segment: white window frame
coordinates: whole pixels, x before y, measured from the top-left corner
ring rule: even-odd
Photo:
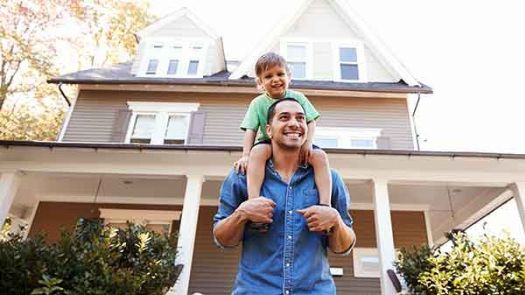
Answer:
[[[376,271],[365,271],[360,263],[363,256],[373,256],[377,257],[380,262],[379,256],[379,252],[377,248],[355,248],[352,250],[353,254],[353,263],[354,277],[367,278],[381,278],[381,272],[380,268]]]
[[[367,73],[363,43],[360,41],[336,41],[332,43],[333,67],[333,74],[334,72],[333,80],[340,82],[367,82]],[[359,79],[355,80],[347,79],[342,79],[341,74],[340,64],[341,64],[339,52],[340,48],[356,48],[358,72]]]
[[[164,145],[166,129],[170,115],[182,115],[188,117],[188,128],[185,135],[184,144],[186,143],[188,136],[189,126],[191,119],[191,113],[197,111],[199,107],[200,103],[176,103],[154,102],[145,102],[127,101],[128,107],[132,112],[132,114],[128,125],[128,129],[126,133],[125,143],[130,143],[133,130],[136,121],[137,115],[148,115],[155,114],[155,128],[152,134],[150,144]]]
[[[316,139],[336,139],[338,143],[336,148],[351,149],[362,149],[362,147],[355,147],[351,144],[352,139],[372,140],[373,146],[368,149],[377,149],[377,139],[381,134],[381,129],[375,128],[353,128],[331,127],[326,127],[318,126],[315,131],[314,144]]]
[[[142,60],[139,67],[140,76],[145,77],[157,77],[180,78],[192,78],[203,77],[205,72],[205,68],[207,64],[207,54],[210,42],[206,39],[200,38],[191,38],[180,40],[169,38],[157,38],[144,39],[146,48],[143,53]],[[169,50],[174,47],[181,47],[181,57],[177,57],[179,62],[176,74],[168,74],[169,61],[174,58],[173,54]],[[199,63],[196,75],[187,75],[190,59],[197,59]],[[156,72],[155,74],[147,74],[148,64],[151,59],[158,59],[159,61]],[[199,46],[202,48],[200,53],[197,57],[191,54],[191,50],[193,46]],[[162,44],[163,48],[159,50],[154,48],[154,45]]]
[[[154,210],[142,210],[120,209],[104,208],[100,208],[100,218],[104,219],[104,225],[115,223],[125,223],[130,222],[143,225],[154,224],[169,225],[169,233],[173,232],[172,231],[172,227],[173,221],[179,221],[181,216],[182,211]]]
[[[298,38],[287,38],[280,41],[280,52],[283,57],[289,62],[295,62],[288,59],[288,45],[305,45],[305,78],[300,78],[294,77],[293,71],[290,77],[294,80],[313,80],[313,44],[311,40]]]

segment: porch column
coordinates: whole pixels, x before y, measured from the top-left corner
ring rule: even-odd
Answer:
[[[3,226],[5,220],[10,209],[19,186],[20,180],[20,176],[18,172],[11,172],[9,173],[2,173],[0,177],[0,227]]]
[[[205,178],[201,175],[187,175],[187,181],[179,229],[179,233],[177,249],[178,250],[176,264],[182,264],[183,267],[175,286],[175,294],[186,295],[188,291],[192,262],[193,253],[197,227],[200,202],[201,198],[202,186]]]
[[[395,259],[395,252],[391,219],[388,189],[388,182],[384,179],[373,179],[374,218],[376,234],[376,239],[380,260],[380,276],[381,294],[384,295],[389,295],[396,294],[395,289],[387,274],[387,270],[393,268],[393,263]]]
[[[525,182],[515,182],[517,183],[513,183],[510,187],[513,192],[514,198],[516,202],[522,226],[525,232]]]

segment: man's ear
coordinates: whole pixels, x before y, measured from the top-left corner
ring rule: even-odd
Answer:
[[[266,126],[266,133],[267,133],[269,138],[271,139],[272,137],[272,130],[270,125],[268,123]]]

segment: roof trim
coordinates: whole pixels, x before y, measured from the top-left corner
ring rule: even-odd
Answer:
[[[195,15],[189,8],[184,7],[167,15],[145,28],[136,33],[138,37],[143,38],[155,31],[172,22],[181,17],[186,16],[196,24],[200,28],[204,31],[211,37],[214,39],[218,39],[220,37],[218,33]]]
[[[29,141],[12,141],[0,140],[0,146],[8,149],[12,147],[24,147],[22,146],[49,148],[66,148],[107,149],[136,150],[171,150],[194,151],[213,151],[236,152],[242,152],[242,146],[227,146],[205,145],[160,145],[138,144],[104,143],[57,142]],[[417,157],[440,157],[463,158],[479,158],[502,159],[516,159],[525,160],[525,154],[494,153],[472,152],[427,151],[399,150],[380,150],[358,149],[335,149],[325,149],[326,153],[335,154],[374,155],[400,156]]]
[[[422,85],[409,72],[395,57],[379,40],[367,27],[365,23],[346,2],[339,0],[326,0],[340,15],[352,29],[354,29],[364,40],[366,45],[372,50],[383,65],[392,72],[396,74],[406,83],[410,86],[414,86],[418,87]],[[259,44],[252,52],[239,66],[229,78],[236,79],[243,77],[248,72],[249,67],[253,66],[259,56],[270,49],[272,44],[290,28],[305,11],[309,7],[313,0],[304,0],[294,14],[291,14],[289,18],[284,20],[265,38],[263,43]]]

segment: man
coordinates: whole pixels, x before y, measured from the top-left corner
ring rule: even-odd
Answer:
[[[266,166],[266,173],[261,192],[262,197],[247,199],[247,189],[245,176],[231,172],[221,187],[219,211],[214,218],[215,223],[213,232],[217,243],[225,247],[237,246],[242,239],[243,247],[239,269],[232,294],[336,294],[335,286],[329,270],[326,247],[337,254],[348,254],[352,248],[355,240],[355,235],[351,227],[352,221],[348,213],[349,197],[344,183],[336,173],[332,171],[332,207],[318,205],[319,195],[316,188],[312,167],[299,165],[299,151],[306,139],[307,125],[304,111],[299,103],[291,99],[281,99],[269,108],[267,132],[271,140],[273,154]],[[248,222],[270,224],[268,231],[263,233],[245,227]]]

